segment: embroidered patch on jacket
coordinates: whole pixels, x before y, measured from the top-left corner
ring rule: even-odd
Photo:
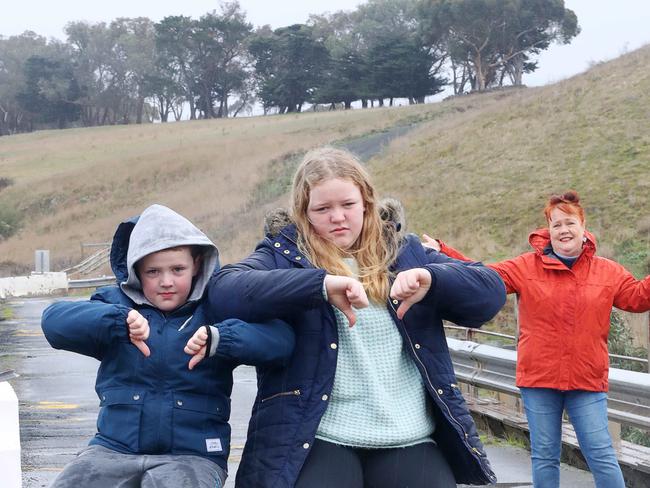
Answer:
[[[206,439],[206,444],[207,452],[219,452],[223,451],[221,441],[218,437],[213,439]]]

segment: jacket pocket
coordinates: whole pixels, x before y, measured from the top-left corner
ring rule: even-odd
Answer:
[[[302,393],[300,389],[295,389],[293,390],[285,391],[272,394],[261,399],[260,402],[262,405],[275,399],[278,399],[284,397],[294,397],[299,398]]]
[[[226,398],[216,398],[212,396],[175,392],[173,400],[173,452],[179,454],[185,453],[198,455],[216,455],[223,456],[227,455],[229,447],[229,432],[228,419],[230,411],[230,400]]]
[[[131,389],[107,389],[100,394],[100,410],[98,416],[97,426],[99,434],[109,440],[121,445],[130,452],[137,453],[139,449],[139,440],[140,424],[144,399],[144,392]]]

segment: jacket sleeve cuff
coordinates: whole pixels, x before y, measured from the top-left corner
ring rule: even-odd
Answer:
[[[217,327],[210,325],[211,326],[205,325],[208,337],[208,340],[206,346],[207,357],[213,357],[216,353],[219,343],[220,339],[220,335],[219,330]]]

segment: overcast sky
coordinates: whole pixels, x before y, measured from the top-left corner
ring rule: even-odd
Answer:
[[[576,12],[582,29],[582,33],[567,46],[554,46],[540,56],[538,72],[524,77],[524,83],[532,86],[554,82],[585,70],[591,63],[611,59],[650,42],[650,0],[565,0],[566,6]],[[31,30],[43,36],[65,40],[63,29],[67,21],[84,20],[91,22],[110,21],[118,17],[132,17],[145,16],[156,22],[169,15],[184,15],[196,18],[219,7],[218,0],[30,0],[1,0],[2,6],[0,16],[0,35],[5,37]],[[342,10],[353,10],[364,1],[350,0],[239,0],[240,4],[245,11],[250,22],[257,26],[267,24],[277,27],[306,21],[310,13],[321,13]]]

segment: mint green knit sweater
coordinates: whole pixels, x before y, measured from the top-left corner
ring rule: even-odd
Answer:
[[[357,320],[355,326],[350,328],[347,319],[338,309],[334,308],[339,333],[338,357],[334,383],[327,409],[321,420],[316,437],[326,441],[344,445],[369,448],[403,447],[429,441],[435,427],[433,418],[427,407],[427,394],[420,374],[407,351],[397,328],[385,306],[371,302],[370,306],[356,311]]]

